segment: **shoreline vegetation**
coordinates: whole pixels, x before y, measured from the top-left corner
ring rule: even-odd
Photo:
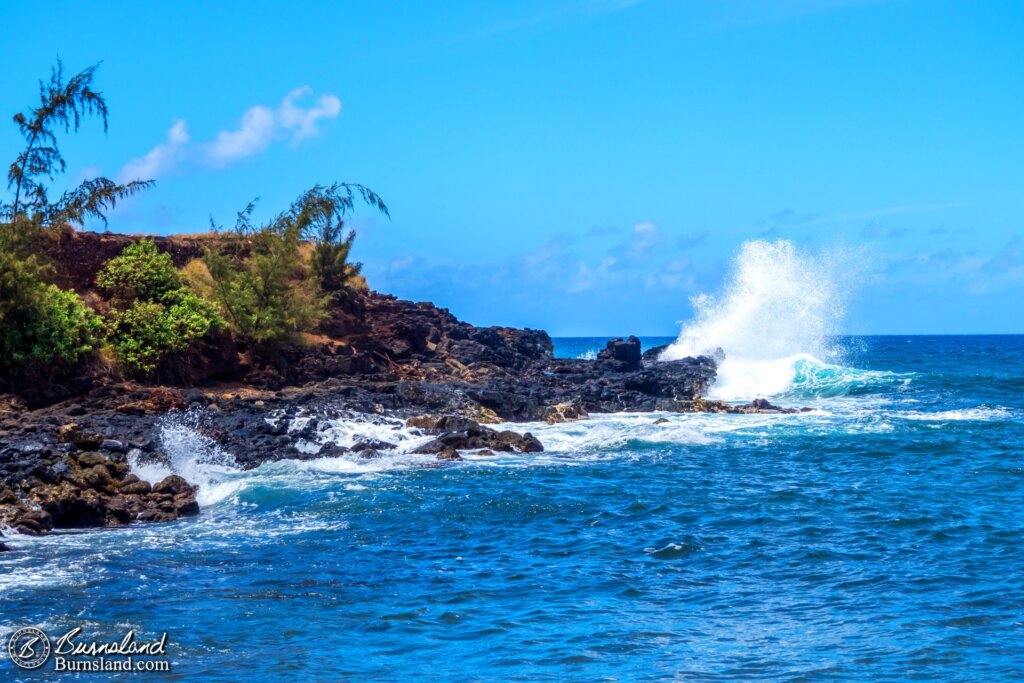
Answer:
[[[715,377],[716,361],[706,356],[659,363],[657,348],[642,354],[637,338],[615,339],[593,360],[554,359],[551,338],[541,330],[472,326],[428,302],[412,303],[372,291],[349,255],[356,233],[344,223],[359,201],[389,216],[381,196],[357,182],[316,185],[267,223],[253,223],[253,202],[238,214],[235,226],[198,235],[152,237],[82,231],[86,219],[103,221],[118,202],[152,185],[142,178],[122,185],[105,178],[91,179],[52,202],[46,184],[66,169],[56,134],[75,132],[90,115],[107,124],[106,102],[93,88],[94,66],[66,80],[59,62],[48,83],[41,83],[39,108],[14,116],[27,144],[8,172],[9,201],[0,205],[0,524],[25,534],[44,534],[55,528],[118,526],[135,522],[167,521],[198,513],[197,487],[177,474],[149,483],[130,472],[128,460],[164,458],[158,424],[168,412],[193,411],[200,431],[248,468],[276,459],[340,456],[375,457],[390,444],[369,442],[349,449],[328,445],[315,454],[301,452],[271,417],[352,412],[397,415],[433,439],[419,449],[443,461],[460,460],[459,451],[531,453],[544,449],[533,435],[492,429],[490,423],[584,420],[590,412],[651,411],[698,412],[781,412],[764,400],[740,407],[700,398]]]

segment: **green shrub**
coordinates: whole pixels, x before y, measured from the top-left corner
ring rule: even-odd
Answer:
[[[258,346],[271,349],[296,341],[299,334],[314,328],[325,313],[325,300],[314,277],[310,276],[300,250],[302,242],[298,228],[292,223],[278,221],[255,230],[238,228],[219,248],[209,250],[203,258],[210,276],[205,285],[220,308],[229,327],[239,339]]]
[[[7,311],[0,323],[0,374],[9,375],[32,366],[39,367],[53,363],[71,365],[96,348],[101,323],[99,317],[79,299],[75,292],[37,282],[33,287],[25,289],[18,307]]]
[[[300,195],[288,209],[263,226],[257,227],[251,223],[252,203],[239,214],[235,227],[216,248],[209,249],[203,259],[207,273],[190,272],[192,286],[207,292],[218,303],[231,330],[241,339],[268,350],[296,341],[300,333],[312,330],[325,315],[328,302],[333,298],[349,295],[360,285],[361,264],[349,262],[349,257],[355,233],[345,229],[344,219],[358,198],[388,216],[388,209],[378,195],[362,184],[336,183],[329,186],[317,185]],[[311,252],[307,259],[304,249]]]
[[[146,240],[127,245],[120,255],[110,260],[98,274],[96,280],[97,286],[113,295],[115,299],[125,302],[130,302],[138,299],[146,301],[156,301],[169,292],[182,288],[182,284],[169,254],[159,252],[154,242]]]
[[[115,357],[124,370],[131,375],[147,375],[153,373],[164,358],[185,351],[195,342],[212,331],[223,328],[224,322],[214,304],[200,297],[185,287],[168,254],[159,252],[152,241],[146,240],[126,246],[120,255],[110,260],[97,276],[96,284],[114,296],[115,307],[107,317],[106,335]]]
[[[102,95],[93,88],[95,65],[67,79],[59,59],[48,82],[39,81],[39,105],[14,115],[13,120],[25,140],[25,146],[7,169],[8,197],[0,199],[0,381],[16,390],[32,382],[52,382],[96,347],[102,321],[74,293],[46,283],[54,273],[42,256],[42,242],[92,218],[106,222],[105,214],[121,200],[149,186],[152,181],[133,181],[123,185],[102,177],[88,179],[61,194],[54,202],[49,198],[50,184],[65,171],[66,164],[58,143],[57,133],[77,131],[87,115],[98,115],[106,129],[108,108]]]
[[[181,288],[167,293],[160,302],[136,300],[128,309],[112,311],[107,320],[107,339],[117,360],[129,374],[142,375],[152,373],[167,355],[186,351],[193,343],[211,331],[223,328],[223,321],[213,305],[185,289]]]
[[[361,272],[362,264],[349,261],[350,252],[355,236],[355,231],[351,230],[343,237],[341,233],[342,227],[340,223],[335,230],[325,230],[325,238],[316,243],[310,258],[311,270],[318,279],[321,287],[324,291],[337,295],[349,295],[354,291],[357,279]]]

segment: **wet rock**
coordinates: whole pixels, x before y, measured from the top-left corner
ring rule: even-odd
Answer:
[[[541,442],[529,432],[521,435],[512,431],[503,431],[498,433],[498,438],[504,443],[512,446],[513,450],[523,453],[528,453],[543,452],[544,448]]]
[[[435,416],[424,416],[410,417],[406,422],[407,427],[420,429],[427,433],[441,434],[442,433],[464,431],[474,433],[480,433],[481,425],[475,420],[466,417],[453,415]]]
[[[127,483],[122,483],[118,488],[119,493],[123,495],[139,495],[144,496],[148,494],[152,491],[152,487],[148,482],[139,480],[132,482],[126,482]]]
[[[306,420],[302,427],[294,433],[294,437],[309,440],[315,440],[319,433],[321,425],[320,420],[316,417],[311,417],[306,419]]]
[[[349,448],[333,443],[325,443],[320,448],[315,457],[328,458],[340,457],[349,452]]]
[[[454,447],[448,447],[436,455],[437,460],[444,461],[460,461],[464,459],[462,457]]]
[[[22,534],[36,536],[45,534],[54,526],[48,513],[41,509],[32,506],[22,501],[18,500],[13,504],[0,505],[0,521]]]
[[[654,423],[656,425],[661,425],[671,423],[669,422],[671,421],[666,418],[662,417],[655,420]]]
[[[490,449],[495,451],[529,453],[543,451],[543,444],[529,433],[521,434],[508,430],[499,432],[489,428],[480,426],[478,430],[453,432],[446,433],[416,448],[413,452],[421,454],[436,454],[441,453],[450,448],[458,450],[467,450]]]
[[[577,403],[570,402],[560,403],[548,407],[544,420],[549,424],[563,423],[576,421],[588,418],[588,414],[584,408]]]
[[[378,451],[394,450],[397,446],[394,444],[380,440],[374,439],[370,439],[356,442],[351,448],[352,452]]]
[[[653,347],[642,353],[641,359],[644,364],[653,363],[657,362],[663,352],[667,349],[669,345],[662,345]]]
[[[154,494],[169,494],[173,495],[186,494],[193,495],[198,488],[188,483],[185,479],[178,475],[170,475],[151,487]]]
[[[39,487],[31,492],[33,499],[50,516],[54,527],[65,528],[106,526],[107,514],[105,502],[100,493],[92,489],[79,489],[66,480],[55,486]]]
[[[192,516],[197,515],[200,511],[199,505],[195,498],[192,494],[180,494],[174,497],[174,504],[175,510],[178,516]]]
[[[796,409],[784,408],[771,404],[767,399],[760,398],[753,400],[750,404],[744,405],[734,406],[727,412],[732,412],[746,414],[768,413],[781,414],[789,414],[799,412]]]
[[[174,510],[169,511],[156,508],[150,508],[144,510],[137,514],[136,519],[143,522],[167,522],[176,520],[178,516]]]

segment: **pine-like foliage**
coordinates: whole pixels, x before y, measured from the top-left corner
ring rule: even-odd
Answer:
[[[255,227],[250,219],[255,203],[250,203],[238,216],[234,229],[226,233],[217,245],[208,249],[203,258],[209,274],[205,282],[191,284],[204,291],[218,304],[229,327],[237,338],[260,349],[272,351],[295,341],[300,333],[311,330],[324,314],[324,297],[309,274],[301,254],[302,236],[295,224],[277,219],[266,225]]]
[[[329,186],[317,185],[301,195],[278,220],[295,223],[304,239],[313,244],[313,252],[310,258],[310,266],[323,291],[332,296],[351,295],[353,282],[360,272],[363,264],[349,261],[350,253],[356,234],[351,228],[346,231],[344,217],[354,209],[354,202],[358,195],[367,204],[389,217],[389,210],[379,195],[361,184],[349,183],[335,183]]]
[[[34,110],[14,115],[14,121],[25,140],[25,148],[12,163],[8,172],[8,187],[14,194],[10,203],[0,205],[0,211],[15,226],[26,223],[42,226],[79,223],[89,217],[106,221],[105,213],[114,207],[118,201],[151,185],[151,180],[135,180],[123,185],[102,177],[85,181],[75,189],[64,193],[55,201],[50,200],[45,182],[66,171],[66,162],[58,146],[56,133],[78,131],[85,116],[93,115],[99,116],[106,132],[108,121],[108,109],[102,94],[93,88],[93,80],[98,64],[90,67],[66,80],[62,64],[59,59],[52,70],[49,82],[40,82],[40,104]]]
[[[11,197],[6,201],[0,200],[0,384],[17,390],[55,368],[72,366],[94,349],[98,341],[99,319],[74,293],[47,283],[54,271],[41,256],[41,242],[67,224],[94,218],[106,221],[106,214],[118,201],[152,184],[146,179],[122,184],[101,177],[88,180],[51,202],[46,185],[67,168],[58,144],[57,133],[77,132],[86,116],[99,116],[106,131],[109,110],[101,93],[94,89],[95,65],[67,79],[59,59],[48,82],[40,82],[40,105],[13,118],[25,141],[25,148],[10,165],[7,176]]]
[[[355,234],[351,229],[346,232],[343,217],[353,209],[357,197],[387,215],[388,208],[376,193],[359,184],[337,183],[329,186],[317,185],[301,195],[288,209],[264,225],[258,226],[252,222],[253,202],[238,214],[235,227],[225,233],[222,240],[205,254],[204,261],[209,275],[192,284],[218,303],[231,330],[239,339],[265,349],[274,349],[295,341],[301,333],[311,331],[324,316],[329,299],[350,292],[351,280],[361,271],[361,264],[348,262],[348,258]],[[313,245],[308,261],[303,255],[304,242]]]

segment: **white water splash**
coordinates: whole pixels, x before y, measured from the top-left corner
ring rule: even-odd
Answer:
[[[176,474],[199,486],[197,501],[201,506],[211,505],[224,499],[236,491],[242,484],[238,476],[240,470],[233,456],[222,449],[211,439],[196,430],[197,415],[185,415],[166,418],[160,429],[160,440],[167,460],[145,459],[137,453],[130,454],[128,459],[131,471],[143,480],[155,483],[172,474]]]
[[[718,377],[709,394],[715,399],[740,400],[779,394],[791,388],[800,366],[814,365],[827,366],[825,361],[836,356],[831,339],[844,312],[844,293],[836,276],[835,258],[813,256],[797,249],[791,242],[754,240],[743,244],[734,262],[727,285],[719,296],[699,295],[692,300],[697,317],[682,328],[679,338],[661,355],[661,360],[673,360],[695,355],[724,353],[724,360],[719,364]]]

